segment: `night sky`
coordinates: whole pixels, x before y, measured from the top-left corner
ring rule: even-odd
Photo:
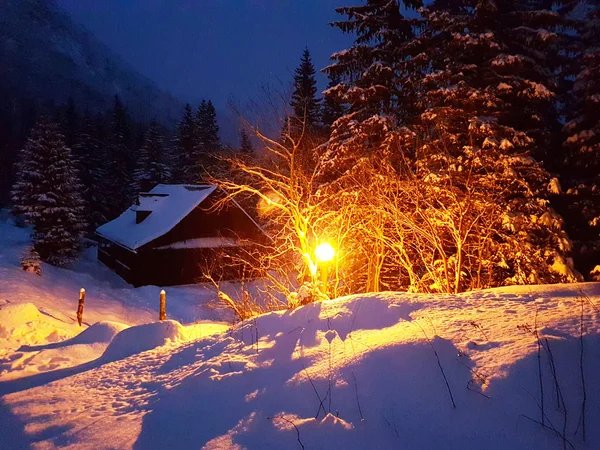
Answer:
[[[202,98],[211,98],[219,110],[226,110],[229,98],[241,104],[261,97],[261,85],[268,84],[273,87],[288,86],[305,46],[310,50],[317,70],[326,66],[331,53],[348,47],[353,38],[327,25],[340,17],[334,7],[360,4],[360,0],[90,0],[56,0],[76,22],[82,24],[135,68],[184,101],[196,102]],[[326,87],[326,76],[319,74],[320,88]]]

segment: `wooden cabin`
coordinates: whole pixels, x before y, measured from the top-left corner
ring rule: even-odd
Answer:
[[[256,275],[248,256],[268,239],[262,229],[236,201],[229,201],[225,207],[215,208],[215,204],[224,197],[224,193],[214,185],[167,185],[161,184],[146,193],[141,193],[136,203],[114,220],[99,227],[96,231],[98,242],[98,259],[134,286],[149,285],[163,286],[187,284],[205,281],[208,273],[214,280],[233,280]]]

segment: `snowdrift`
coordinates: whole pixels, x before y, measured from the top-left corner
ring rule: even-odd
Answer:
[[[170,341],[176,341],[185,339],[186,334],[182,325],[175,321],[167,320],[133,327],[123,331],[116,336],[108,346],[102,357],[103,361],[114,361],[164,345]]]
[[[15,227],[12,219],[5,210],[0,210],[0,382],[70,368],[98,359],[118,332],[132,325],[148,324],[157,320],[160,286],[151,286],[135,289],[97,261],[94,247],[87,249],[78,261],[66,268],[58,268],[42,263],[42,276],[24,272],[18,260],[30,244],[30,229]],[[168,289],[167,309],[169,317],[180,322],[202,324],[186,328],[186,338],[191,339],[223,330],[226,326],[221,322],[221,312],[207,307],[207,303],[216,296],[214,290],[204,286],[183,286]],[[76,313],[80,287],[85,287],[87,292],[82,327],[77,324]],[[228,285],[230,295],[235,298],[235,286]]]
[[[438,449],[552,449],[571,448],[597,450],[600,436],[600,284],[589,284],[503,288],[457,295],[417,295],[390,293],[351,297],[308,305],[296,310],[267,314],[239,325],[226,333],[186,341],[185,327],[170,321],[125,329],[114,337],[100,364],[84,367],[51,383],[24,390],[18,388],[1,398],[9,412],[0,415],[0,429],[11,432],[2,438],[13,447],[35,443],[40,448],[193,448],[222,449],[287,448],[352,449],[377,448]],[[586,440],[583,436],[582,409],[585,417]]]

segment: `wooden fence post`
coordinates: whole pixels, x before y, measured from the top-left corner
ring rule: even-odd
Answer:
[[[161,321],[166,319],[166,294],[165,290],[161,290],[160,295],[160,301],[159,320],[161,320]]]
[[[81,287],[80,292],[78,305],[77,312],[77,318],[79,326],[81,326],[82,325],[85,296],[85,289]]]

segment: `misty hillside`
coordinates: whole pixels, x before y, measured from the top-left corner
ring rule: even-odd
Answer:
[[[47,105],[64,103],[71,96],[77,105],[101,112],[111,105],[115,94],[119,95],[137,120],[147,121],[155,118],[168,125],[174,124],[180,113],[181,103],[131,67],[84,28],[72,22],[68,15],[58,7],[54,0],[2,0],[0,12],[0,93],[4,99],[13,99],[17,104],[25,99],[32,102],[40,109]]]

